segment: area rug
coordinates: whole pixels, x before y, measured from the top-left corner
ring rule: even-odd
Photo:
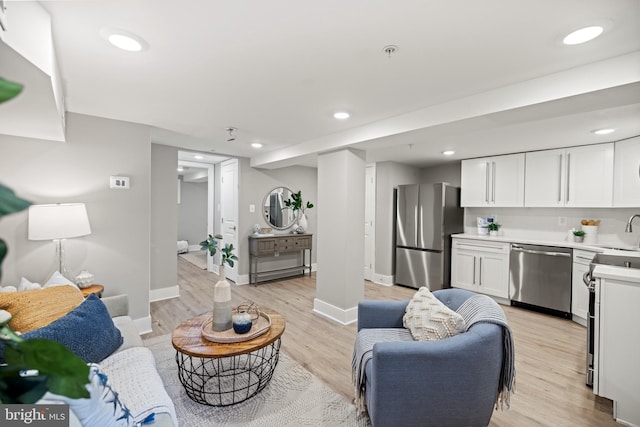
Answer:
[[[273,377],[267,387],[255,396],[239,404],[220,408],[203,405],[193,402],[186,394],[178,378],[175,351],[171,344],[170,334],[144,340],[144,345],[151,350],[155,358],[157,367],[166,389],[174,403],[180,427],[231,426],[264,427],[323,426],[329,427],[342,426],[367,427],[371,425],[368,416],[358,414],[354,405],[332,390],[299,364],[282,352]]]
[[[206,251],[202,250],[203,251],[194,251],[186,253],[179,254],[179,256],[198,267],[202,269],[207,269],[207,260]]]

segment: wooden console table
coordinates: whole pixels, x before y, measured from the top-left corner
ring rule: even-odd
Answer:
[[[312,234],[285,234],[267,236],[253,235],[249,236],[249,251],[250,255],[249,274],[249,278],[250,284],[257,285],[261,276],[272,276],[278,274],[282,274],[300,272],[304,275],[307,269],[311,277],[312,249]],[[270,258],[278,256],[285,253],[295,253],[295,251],[302,254],[301,264],[293,267],[280,268],[262,271],[258,271],[258,262],[260,258]],[[308,264],[306,262],[306,254],[307,250],[309,255]]]

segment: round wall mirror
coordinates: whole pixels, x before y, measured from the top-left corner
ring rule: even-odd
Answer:
[[[293,192],[288,187],[277,187],[270,191],[266,196],[263,203],[263,215],[267,223],[273,228],[281,230],[286,229],[294,225],[296,219],[296,215],[291,209],[285,208],[284,201],[290,199]]]

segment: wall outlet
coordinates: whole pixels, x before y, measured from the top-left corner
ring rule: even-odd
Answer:
[[[567,218],[563,216],[559,216],[558,219],[558,226],[566,226],[567,224]]]
[[[255,213],[255,206],[254,204],[250,204],[249,207],[249,212],[251,213]]]
[[[124,189],[128,190],[130,187],[130,177],[122,176],[110,176],[110,188],[113,189]]]

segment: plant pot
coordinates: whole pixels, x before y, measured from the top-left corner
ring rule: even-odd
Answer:
[[[489,233],[490,236],[494,237],[498,236],[499,231],[497,230],[490,230]]]
[[[584,236],[575,236],[574,234],[574,242],[581,243],[584,241]]]
[[[223,265],[220,268],[220,276],[221,280],[218,281],[214,288],[214,297],[213,310],[212,329],[215,331],[224,331],[232,328],[232,313],[231,300],[230,285],[225,279]]]

